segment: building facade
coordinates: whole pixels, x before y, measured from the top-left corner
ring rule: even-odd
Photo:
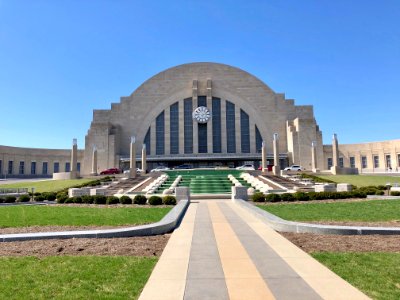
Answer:
[[[140,167],[140,154],[144,144],[149,169],[161,165],[172,167],[187,164],[194,167],[238,166],[247,163],[259,164],[261,159],[261,144],[265,143],[269,164],[273,164],[273,149],[272,140],[275,133],[279,136],[279,155],[281,168],[293,164],[298,164],[308,169],[312,169],[312,158],[311,143],[315,145],[315,161],[319,169],[328,169],[332,164],[332,145],[322,145],[322,133],[319,129],[311,105],[299,106],[291,99],[286,99],[284,94],[275,92],[259,79],[244,71],[231,66],[214,63],[190,63],[168,69],[147,80],[129,96],[121,98],[118,103],[112,103],[110,110],[94,110],[92,122],[85,138],[85,148],[77,153],[81,174],[86,175],[91,174],[93,149],[97,148],[97,172],[112,167],[128,168],[129,164],[131,136],[135,136],[138,167]],[[12,175],[21,175],[21,168],[31,175],[50,175],[54,172],[62,172],[70,170],[70,150],[31,149],[0,146],[0,172]],[[366,172],[381,171],[390,168],[398,170],[400,155],[400,140],[375,143],[339,145],[339,165],[357,168]]]

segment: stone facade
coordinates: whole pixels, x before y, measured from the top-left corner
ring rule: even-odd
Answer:
[[[2,178],[7,177],[51,177],[54,172],[55,164],[58,163],[58,172],[67,172],[68,163],[71,171],[71,150],[51,149],[27,148],[3,146],[0,146],[0,173]],[[83,157],[83,150],[78,150],[78,161],[77,159],[78,166],[82,167]],[[47,163],[47,172],[45,169],[45,163]],[[21,162],[23,162],[23,171],[21,167]]]

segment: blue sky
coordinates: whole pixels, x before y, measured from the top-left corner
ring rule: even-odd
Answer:
[[[221,62],[241,68],[257,76],[275,91],[284,93],[298,105],[313,104],[316,119],[323,133],[325,143],[330,143],[332,134],[337,132],[340,143],[351,143],[399,139],[400,107],[400,1],[325,0],[281,1],[170,1],[28,0],[0,0],[0,99],[1,107],[0,144],[26,147],[69,148],[74,137],[78,138],[78,146],[84,148],[84,138],[90,125],[93,109],[109,109],[112,102],[119,102],[119,97],[130,95],[141,83],[162,70],[180,64],[199,61]]]

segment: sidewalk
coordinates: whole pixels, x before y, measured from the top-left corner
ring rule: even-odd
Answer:
[[[369,299],[365,295],[332,272],[239,206],[229,201],[203,200],[196,203],[191,203],[181,225],[172,235],[139,299],[285,299]]]

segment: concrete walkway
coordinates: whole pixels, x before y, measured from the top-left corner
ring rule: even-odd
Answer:
[[[172,235],[139,299],[252,299],[336,299],[369,299],[365,295],[342,279],[270,228],[239,205],[228,201],[213,200],[191,203],[181,225]]]

